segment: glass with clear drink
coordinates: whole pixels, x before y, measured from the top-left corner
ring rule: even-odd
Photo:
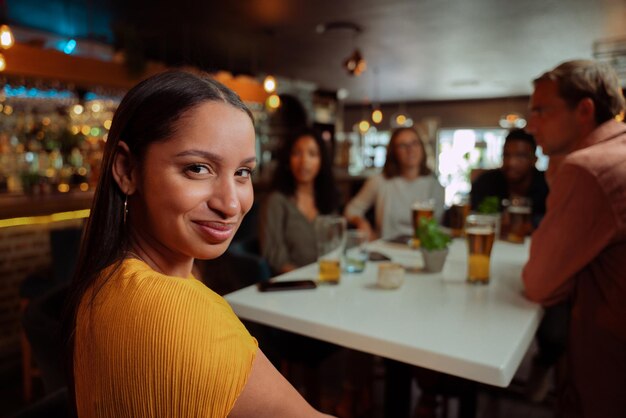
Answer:
[[[346,234],[346,243],[343,256],[343,270],[349,273],[357,273],[362,272],[365,268],[366,263],[368,259],[369,253],[367,248],[368,236],[366,232],[358,229],[349,229]]]

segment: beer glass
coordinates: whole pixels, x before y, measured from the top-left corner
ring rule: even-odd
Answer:
[[[341,273],[341,258],[344,251],[346,240],[346,230],[347,224],[344,217],[333,215],[321,215],[316,218],[315,225],[318,259],[319,273],[318,278],[320,282],[331,283],[335,284],[339,282]]]
[[[365,269],[365,265],[368,259],[368,252],[367,248],[368,236],[366,232],[358,229],[352,229],[347,231],[346,236],[346,243],[343,256],[343,270],[350,273],[356,273],[361,272]]]
[[[495,240],[496,226],[496,221],[493,216],[479,215],[469,215],[466,220],[465,227],[466,238],[468,246],[468,272],[467,281],[472,284],[488,284],[490,279],[490,257],[493,244]]]
[[[469,198],[465,195],[456,195],[453,201],[453,204],[450,208],[450,217],[449,219],[452,237],[459,237],[463,236],[466,217],[469,215],[470,209]]]
[[[435,203],[434,199],[428,199],[424,200],[416,201],[412,206],[412,222],[414,234],[413,235],[416,240],[419,238],[418,235],[419,222],[421,218],[431,219],[434,217],[434,213]]]
[[[509,222],[508,229],[507,240],[516,243],[523,243],[526,235],[530,232],[531,224],[531,217],[532,209],[531,200],[527,198],[517,197],[512,199],[507,209]]]

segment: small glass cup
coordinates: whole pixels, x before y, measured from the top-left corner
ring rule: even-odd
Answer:
[[[363,271],[367,262],[369,253],[367,248],[368,236],[366,232],[358,229],[352,229],[347,231],[346,236],[346,243],[343,255],[343,270],[349,273],[358,273]]]
[[[472,284],[488,284],[490,280],[490,257],[496,234],[496,221],[495,217],[486,215],[469,215],[466,220],[465,225],[465,231],[468,248],[468,272],[467,281]]]
[[[344,217],[333,215],[321,215],[316,218],[315,226],[317,245],[319,273],[318,278],[320,282],[337,284],[340,280],[341,272],[341,260],[346,241],[346,232],[347,224]]]

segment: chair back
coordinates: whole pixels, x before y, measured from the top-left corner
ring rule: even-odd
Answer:
[[[66,386],[65,371],[64,351],[61,320],[69,287],[68,282],[58,285],[42,295],[32,300],[28,305],[22,317],[22,324],[27,337],[31,345],[33,357],[40,370],[46,393],[51,393]]]

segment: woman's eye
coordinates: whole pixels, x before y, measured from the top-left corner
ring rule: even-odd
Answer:
[[[248,178],[252,176],[252,174],[253,170],[249,168],[242,168],[236,171],[236,175],[239,177]]]
[[[202,174],[207,174],[211,171],[209,169],[206,165],[198,164],[195,164],[187,166],[185,171],[191,174],[201,175]]]

